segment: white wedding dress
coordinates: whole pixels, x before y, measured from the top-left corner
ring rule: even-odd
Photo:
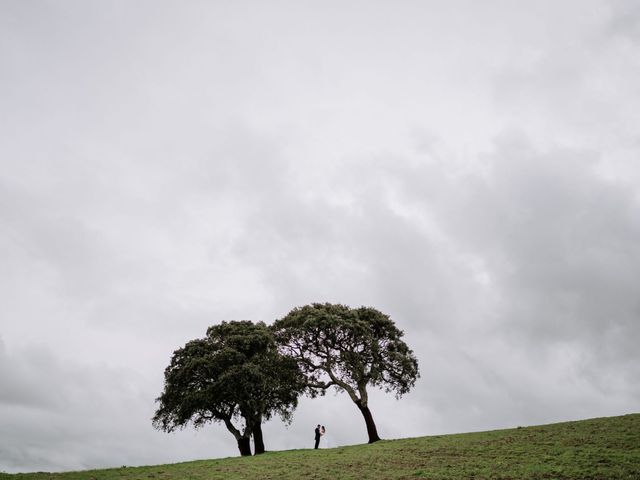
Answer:
[[[330,440],[330,438],[326,432],[321,436],[320,441],[319,448],[332,448],[332,443]]]

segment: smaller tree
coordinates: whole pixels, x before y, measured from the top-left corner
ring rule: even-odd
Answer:
[[[287,316],[275,322],[272,328],[283,353],[295,359],[306,377],[306,384],[312,395],[322,394],[332,386],[341,391],[346,391],[364,417],[370,444],[380,439],[372,414],[369,407],[367,386],[381,387],[388,392],[394,392],[398,398],[409,391],[419,376],[418,363],[412,351],[402,339],[403,333],[388,316],[373,308],[363,307],[353,309],[345,305],[314,303],[291,311]]]
[[[270,329],[262,322],[255,324],[249,321],[233,321],[209,327],[206,338],[189,341],[183,348],[175,351],[165,372],[165,386],[161,395],[156,401],[160,404],[153,418],[155,428],[170,432],[191,423],[197,428],[209,422],[222,422],[235,437],[241,455],[251,455],[250,439],[253,434],[255,453],[264,452],[261,424],[277,413],[288,422],[297,404],[297,399],[304,387],[303,377],[295,361],[279,353]]]

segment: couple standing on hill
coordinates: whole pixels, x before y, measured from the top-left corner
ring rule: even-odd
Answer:
[[[328,448],[328,439],[325,437],[325,439],[322,443],[322,445],[320,445],[321,441],[321,438],[325,436],[326,433],[326,431],[325,427],[318,424],[316,428],[315,429],[315,449],[322,448]]]

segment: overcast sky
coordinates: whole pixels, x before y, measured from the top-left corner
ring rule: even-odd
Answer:
[[[383,439],[511,427],[640,411],[640,6],[637,1],[290,1],[0,0],[0,471],[62,470],[163,463],[238,454],[234,439],[221,424],[170,434],[154,430],[150,422],[172,352],[222,320],[247,319],[271,322],[296,306],[322,301],[377,307],[395,320],[418,357],[422,375],[414,390],[399,401],[390,395],[372,394],[371,407]],[[344,393],[301,402],[289,429],[276,419],[264,426],[267,450],[312,447],[314,425],[324,423],[332,445],[367,442],[362,416]]]

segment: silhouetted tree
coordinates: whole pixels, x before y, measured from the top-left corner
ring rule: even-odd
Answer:
[[[250,438],[254,437],[254,450],[256,454],[265,452],[261,424],[277,413],[288,423],[297,404],[298,397],[304,388],[304,378],[294,360],[279,353],[271,331],[263,322],[255,323],[248,321],[232,321],[209,327],[205,338],[193,340],[174,352],[170,364],[165,371],[165,383],[163,393],[155,400],[160,404],[153,418],[153,425],[157,428],[169,432],[192,423],[196,428],[210,422],[222,422],[235,437],[241,455],[251,455]]]
[[[306,384],[312,396],[323,393],[331,386],[346,391],[364,417],[370,444],[380,439],[368,402],[367,386],[379,387],[388,392],[394,392],[398,398],[409,391],[419,376],[418,363],[413,353],[402,339],[403,333],[388,316],[373,308],[363,307],[353,309],[345,305],[315,303],[306,306],[293,309],[289,314],[274,323],[273,329],[282,352],[295,359],[306,376]]]

